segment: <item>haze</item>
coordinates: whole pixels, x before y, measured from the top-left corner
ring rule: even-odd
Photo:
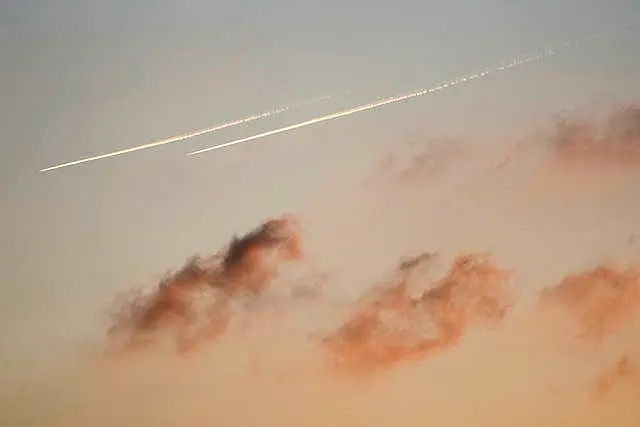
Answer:
[[[588,166],[568,174],[555,163],[531,173],[548,143],[554,116],[561,113],[594,121],[621,106],[640,103],[638,30],[621,31],[640,20],[640,6],[634,1],[601,1],[377,2],[136,2],[61,1],[54,3],[8,0],[0,8],[0,129],[1,258],[0,317],[0,362],[5,368],[0,411],[10,425],[108,425],[236,425],[421,424],[423,415],[444,425],[468,425],[475,417],[459,414],[449,420],[457,401],[477,415],[488,404],[494,413],[480,421],[510,420],[523,413],[522,425],[580,424],[578,397],[557,400],[545,381],[572,364],[568,355],[545,355],[548,369],[535,378],[533,363],[520,348],[519,323],[485,341],[476,334],[451,351],[392,372],[385,379],[336,385],[316,367],[317,354],[298,344],[301,335],[261,312],[248,337],[230,333],[224,345],[208,347],[191,363],[142,355],[126,366],[108,366],[114,378],[95,378],[94,354],[87,355],[85,344],[100,348],[107,340],[105,311],[119,292],[155,284],[168,269],[177,269],[193,254],[212,254],[225,246],[234,234],[244,234],[272,216],[300,214],[305,252],[303,275],[332,274],[325,301],[308,308],[292,304],[288,315],[306,336],[340,321],[343,307],[375,283],[386,280],[401,259],[429,249],[443,252],[445,268],[454,256],[471,251],[489,252],[499,267],[519,271],[513,292],[527,302],[566,276],[611,260],[625,267],[639,258],[640,210],[636,192],[640,181],[637,164]],[[606,34],[596,42],[551,59],[430,96],[217,152],[187,158],[184,153],[449,79],[568,40],[578,40],[592,33]],[[177,144],[42,174],[43,167],[175,135],[345,89],[353,90],[330,101]],[[446,149],[435,155],[437,167],[410,184],[384,167],[388,154],[413,157],[412,145],[432,147],[434,137],[467,154],[460,160]],[[591,420],[596,425],[624,425],[623,417],[636,417],[625,394]],[[247,347],[266,356],[267,379],[242,370]],[[501,176],[495,169],[522,140],[529,148]],[[514,380],[500,380],[484,400],[482,390],[499,373]],[[135,395],[124,392],[135,385],[146,402],[133,404]],[[304,382],[287,370],[292,366],[310,374]],[[566,380],[582,386],[582,377],[572,369]],[[498,405],[520,391],[520,402]],[[307,397],[291,412],[291,398]],[[557,402],[554,410],[539,410],[550,401]],[[420,399],[431,402],[427,415]],[[189,398],[176,400],[178,388]],[[530,382],[533,395],[521,391]]]

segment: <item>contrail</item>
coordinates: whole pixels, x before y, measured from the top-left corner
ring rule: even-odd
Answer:
[[[276,115],[294,109],[329,99],[340,93],[348,92],[347,90],[331,94],[283,107],[223,123],[204,129],[194,131],[180,135],[121,150],[68,162],[38,170],[40,172],[46,172],[67,167],[126,154],[147,149],[182,141],[199,136],[242,124]]]
[[[318,117],[312,119],[236,140],[191,152],[187,154],[189,156],[224,148],[278,134],[339,118],[349,116],[356,113],[370,110],[391,104],[396,103],[429,94],[478,79],[489,75],[507,70],[534,61],[538,61],[545,57],[556,55],[562,49],[567,49],[571,47],[571,43],[566,42],[558,48],[554,48],[548,49],[538,54],[521,56],[507,63],[490,68],[478,73],[470,74],[457,79],[452,80],[431,88],[422,89],[402,95],[386,98],[338,112]]]

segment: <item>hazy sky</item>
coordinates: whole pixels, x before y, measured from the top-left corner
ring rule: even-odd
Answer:
[[[588,104],[632,101],[640,95],[640,46],[637,33],[577,50],[547,62],[406,103],[277,136],[259,143],[186,159],[185,152],[356,104],[435,83],[563,41],[640,22],[640,5],[637,0],[602,0],[372,1],[176,1],[4,0],[0,8],[0,130],[1,261],[0,314],[3,327],[0,352],[7,354],[28,349],[30,337],[47,337],[52,345],[62,337],[77,337],[86,330],[116,291],[147,282],[193,253],[214,251],[232,235],[256,225],[264,216],[296,209],[309,201],[328,174],[359,160],[372,158],[380,146],[390,147],[409,133],[462,134],[518,129],[526,134],[554,113]],[[139,144],[343,89],[355,89],[350,95],[273,118],[178,144],[43,174],[38,169],[62,162]]]

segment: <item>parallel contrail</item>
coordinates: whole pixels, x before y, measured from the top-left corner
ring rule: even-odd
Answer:
[[[380,107],[437,92],[441,90],[475,80],[486,76],[513,68],[533,61],[537,61],[549,56],[552,56],[558,53],[560,49],[567,49],[571,47],[571,43],[564,43],[558,48],[548,49],[538,54],[521,56],[505,64],[490,68],[478,73],[471,74],[458,78],[428,89],[422,89],[402,95],[386,98],[338,112],[318,117],[312,119],[240,139],[191,152],[187,154],[189,156],[204,153],[210,151],[224,148],[282,133],[339,118],[349,116],[356,113],[374,109]]]
[[[334,93],[298,103],[253,115],[243,118],[223,123],[204,129],[194,131],[180,135],[149,143],[117,151],[68,162],[38,170],[40,172],[45,172],[85,163],[117,156],[156,147],[186,140],[192,138],[249,122],[265,118],[285,112],[289,110],[301,107],[329,99],[337,95]],[[344,93],[345,91],[337,93]]]

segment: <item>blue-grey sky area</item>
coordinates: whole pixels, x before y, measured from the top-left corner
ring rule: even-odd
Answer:
[[[0,6],[0,173],[2,266],[0,280],[1,349],[5,355],[28,351],[36,337],[52,346],[64,339],[75,339],[97,324],[96,317],[116,292],[148,282],[193,253],[214,251],[234,233],[253,227],[266,216],[298,209],[308,203],[328,176],[375,155],[414,132],[438,135],[516,131],[526,134],[559,111],[596,103],[631,102],[640,96],[640,46],[637,31],[573,50],[562,56],[430,96],[270,138],[257,143],[195,157],[183,156],[188,151],[256,133],[377,98],[431,85],[566,40],[578,40],[597,31],[611,34],[640,21],[640,4],[635,0],[602,0],[372,1],[188,1],[4,0]],[[37,170],[54,164],[132,146],[344,89],[354,89],[351,93],[275,117],[168,146],[42,174]]]

